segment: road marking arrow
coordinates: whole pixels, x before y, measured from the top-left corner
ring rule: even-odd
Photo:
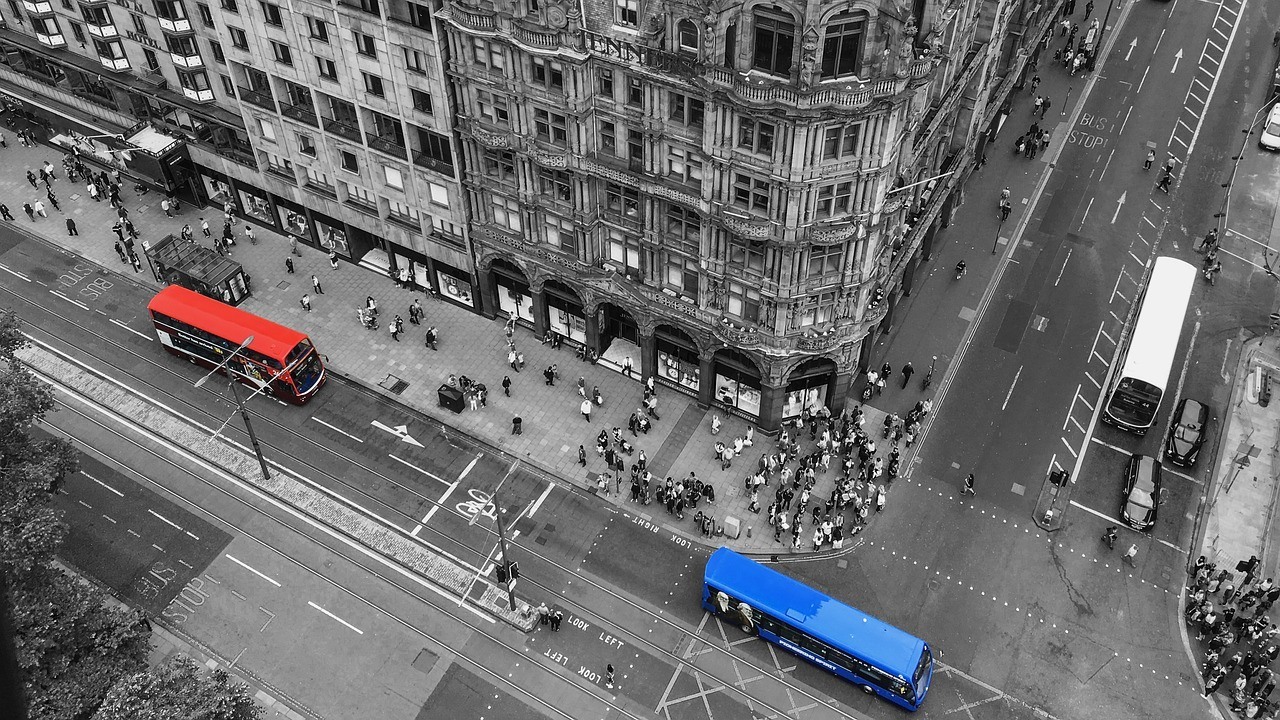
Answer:
[[[1178,65],[1183,56],[1183,52],[1180,48],[1175,55],[1175,61],[1171,69],[1171,73],[1176,73]]]
[[[399,437],[401,441],[419,447],[424,447],[421,443],[412,437],[409,433],[406,425],[401,425],[393,427],[384,424],[374,419],[370,424],[379,429],[383,430]]]
[[[1131,42],[1128,49],[1125,59],[1126,62],[1130,60],[1132,53],[1136,47],[1137,44],[1136,35]]]
[[[1119,213],[1123,205],[1125,204],[1127,196],[1127,191],[1124,191],[1118,201],[1116,210],[1111,221],[1112,225],[1116,222]]]

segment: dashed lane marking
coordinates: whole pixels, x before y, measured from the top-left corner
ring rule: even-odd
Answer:
[[[240,566],[248,570],[262,579],[277,587],[281,587],[281,584],[275,580],[233,556],[226,554],[225,557]]]
[[[82,470],[78,471],[90,480],[116,495],[120,497],[124,497],[123,493],[110,485],[102,481],[90,474]]]
[[[364,440],[348,432],[314,416],[310,418],[316,422],[357,442],[364,443]]]
[[[313,602],[308,601],[308,605],[359,634],[363,635],[365,633],[355,626],[322,607]]]

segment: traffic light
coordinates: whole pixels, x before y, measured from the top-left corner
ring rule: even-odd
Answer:
[[[511,579],[515,580],[519,578],[519,573],[518,562],[513,561],[509,563],[509,574]]]
[[[508,572],[506,562],[495,566],[497,582],[506,584],[508,581]]]

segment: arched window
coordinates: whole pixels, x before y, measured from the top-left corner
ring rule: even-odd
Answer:
[[[821,69],[821,77],[825,79],[859,75],[861,66],[866,19],[865,14],[841,14],[832,19],[825,31]]]
[[[699,48],[699,34],[696,25],[690,20],[684,19],[679,21],[677,28],[677,50],[681,52],[696,54]]]
[[[792,68],[795,31],[794,17],[777,7],[761,8],[754,10],[754,33],[753,66],[768,73],[785,76],[789,76]]]

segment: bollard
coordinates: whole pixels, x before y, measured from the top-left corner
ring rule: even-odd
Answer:
[[[751,539],[753,532],[753,526],[748,526],[746,532],[747,537]]]

